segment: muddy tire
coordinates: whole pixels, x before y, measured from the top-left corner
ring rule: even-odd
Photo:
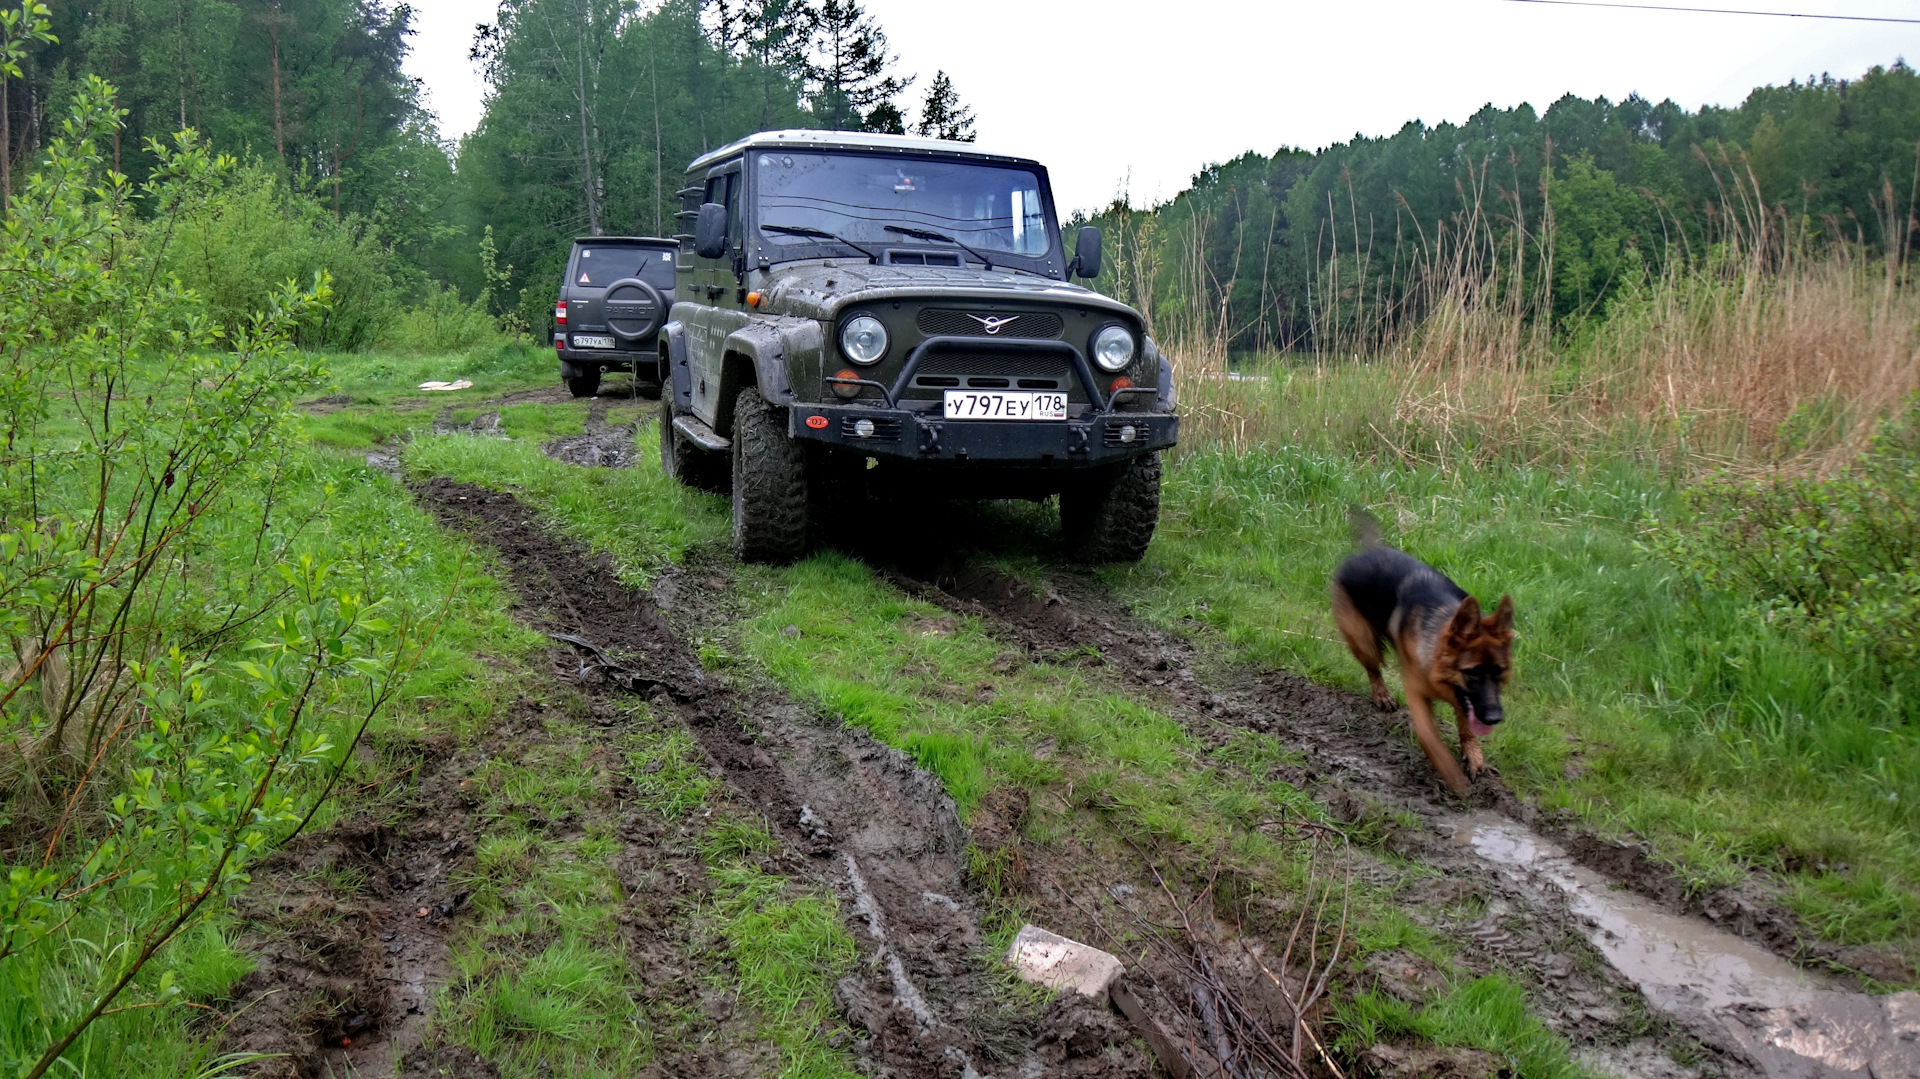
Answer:
[[[732,454],[732,547],[737,560],[781,564],[797,559],[806,549],[808,534],[807,446],[787,436],[784,413],[765,402],[755,386],[741,389],[735,403]]]
[[[671,394],[662,393],[659,415],[659,440],[662,472],[689,487],[712,493],[726,493],[728,472],[726,458],[719,454],[700,449],[673,428],[674,413]]]
[[[1159,516],[1161,465],[1158,453],[1150,453],[1090,477],[1060,494],[1060,512],[1064,539],[1071,557],[1083,562],[1137,562],[1146,554]]]
[[[595,396],[598,392],[601,381],[601,374],[597,370],[588,374],[576,377],[569,377],[564,380],[573,398],[587,398]]]

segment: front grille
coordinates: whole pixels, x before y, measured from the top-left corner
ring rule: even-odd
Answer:
[[[970,312],[952,309],[927,308],[920,311],[915,322],[921,332],[930,336],[986,336],[1004,338],[1059,338],[1063,329],[1063,321],[1060,315],[1051,312],[1017,313],[1009,316],[986,312]],[[996,328],[989,333],[989,326]]]
[[[965,376],[1048,379],[1063,382],[1070,377],[1070,368],[1058,358],[995,354],[984,354],[940,351],[925,355],[916,368],[916,376]]]
[[[865,441],[898,441],[901,434],[902,421],[896,418],[873,418],[848,416],[841,419],[841,433],[843,437],[861,439]],[[860,422],[867,422],[873,425],[872,432],[863,438],[856,429]]]

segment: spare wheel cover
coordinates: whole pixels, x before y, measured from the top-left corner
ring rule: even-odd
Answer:
[[[655,332],[664,320],[667,305],[659,289],[644,279],[630,277],[615,282],[604,291],[602,300],[606,323],[614,335],[626,341],[638,340]]]

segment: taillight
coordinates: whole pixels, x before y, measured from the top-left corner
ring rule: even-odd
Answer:
[[[565,341],[564,336],[556,335],[554,339],[554,345],[557,351],[563,351],[565,347]]]
[[[557,301],[554,316],[556,323],[564,325],[567,320],[566,309],[567,305],[566,301]]]

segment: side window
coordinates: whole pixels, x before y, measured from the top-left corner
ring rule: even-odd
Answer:
[[[743,172],[736,171],[726,175],[727,187],[726,204],[728,211],[728,234],[730,246],[737,250],[744,245],[745,238],[742,229],[742,214],[741,209]]]
[[[711,203],[725,204],[727,198],[728,176],[712,176],[707,179],[704,193],[701,200],[702,204]]]

